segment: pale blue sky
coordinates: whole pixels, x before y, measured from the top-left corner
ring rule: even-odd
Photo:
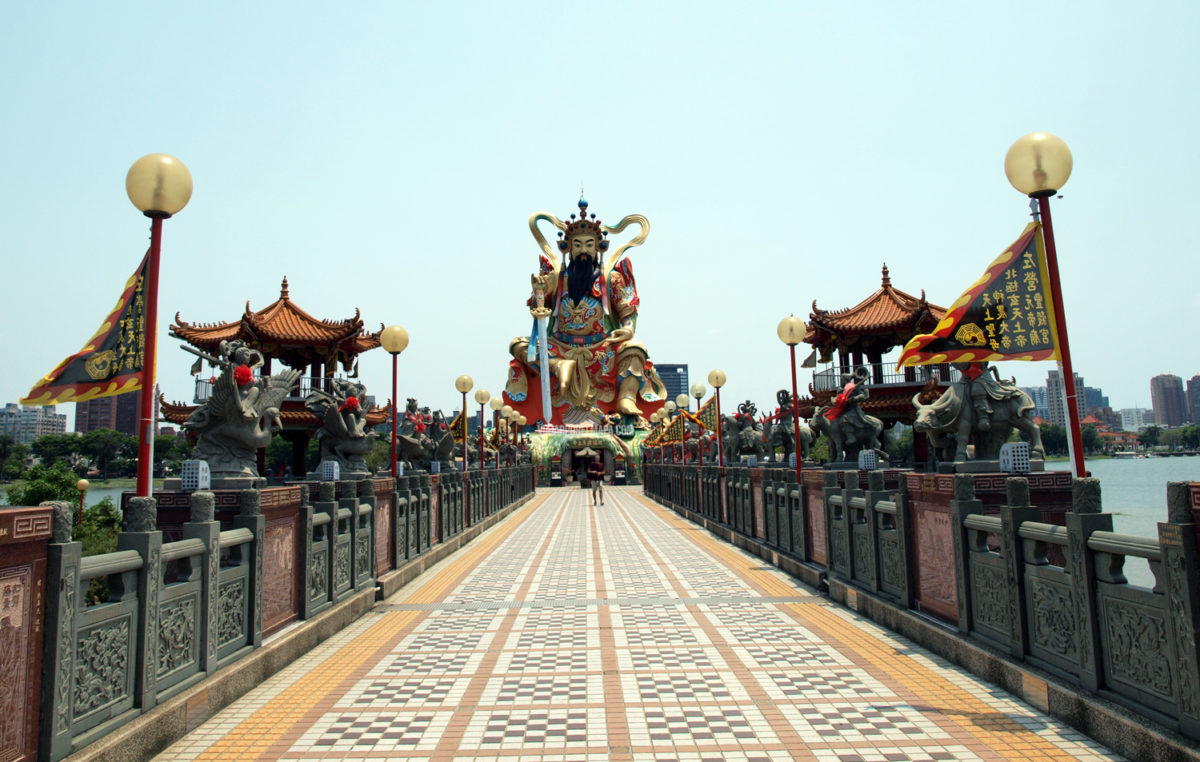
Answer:
[[[509,339],[530,329],[524,301],[539,252],[525,225],[531,212],[573,212],[582,182],[593,211],[610,224],[633,212],[648,216],[653,231],[632,258],[643,303],[637,334],[658,363],[686,362],[701,381],[714,366],[727,371],[726,405],[746,398],[773,408],[775,390],[790,384],[786,350],[774,333],[782,316],[852,306],[877,288],[884,261],[896,286],[947,306],[1017,237],[1028,218],[1027,201],[1005,181],[1002,158],[1015,138],[1040,129],[1060,135],[1074,151],[1075,172],[1053,207],[1075,370],[1108,394],[1114,407],[1149,406],[1149,378],[1157,373],[1200,374],[1200,350],[1192,332],[1200,314],[1194,222],[1197,198],[1197,3],[829,3],[353,4],[277,3],[8,5],[0,22],[0,63],[5,71],[0,240],[8,288],[0,305],[0,351],[11,360],[0,380],[0,403],[14,401],[93,333],[146,249],[149,223],[128,203],[122,182],[129,165],[146,152],[170,152],[188,164],[196,182],[191,204],[165,225],[160,303],[160,382],[169,399],[191,401],[190,359],[165,332],[177,311],[188,321],[225,321],[274,301],[286,274],[294,301],[318,317],[405,325],[412,341],[401,359],[401,395],[449,410],[459,405],[452,381],[463,372],[495,394],[503,384]],[[381,402],[390,395],[390,358],[379,349],[362,359],[362,377]],[[1052,363],[1009,363],[1001,369],[1023,384],[1043,383]]]

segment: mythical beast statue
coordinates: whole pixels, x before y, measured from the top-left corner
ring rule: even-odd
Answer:
[[[339,471],[343,478],[355,479],[365,478],[369,471],[364,458],[371,450],[377,434],[367,426],[366,411],[362,403],[365,398],[365,386],[348,380],[333,379],[330,393],[315,389],[305,398],[305,407],[322,421],[322,426],[316,434],[320,447],[322,461],[333,461],[339,463]]]
[[[256,451],[267,446],[281,425],[278,408],[300,376],[300,371],[290,369],[273,376],[256,378],[253,371],[264,364],[263,354],[240,341],[224,341],[219,345],[219,358],[214,358],[223,371],[213,386],[208,400],[191,414],[183,426],[198,436],[192,458],[207,461],[212,478],[258,477]]]
[[[866,366],[858,366],[851,377],[844,377],[843,391],[837,395],[833,405],[822,407],[815,411],[811,425],[813,432],[826,435],[830,441],[830,461],[835,462],[852,462],[861,450],[868,449],[880,452],[880,436],[883,426],[881,419],[862,412],[860,404],[868,398],[868,386],[869,372]]]
[[[997,460],[1001,446],[1007,441],[1014,428],[1026,435],[1030,444],[1031,455],[1045,458],[1038,426],[1033,423],[1034,403],[1030,396],[1016,386],[1015,381],[1001,381],[994,367],[987,367],[986,363],[971,363],[964,366],[962,378],[954,383],[932,404],[922,406],[919,393],[912,398],[918,413],[913,425],[916,432],[928,434],[934,446],[944,450],[949,449],[947,439],[952,436],[954,448],[953,460],[957,462],[969,460],[967,447],[969,442],[975,444],[975,458],[979,460]]]

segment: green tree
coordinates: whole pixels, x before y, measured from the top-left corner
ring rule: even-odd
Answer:
[[[1182,428],[1181,432],[1181,440],[1183,445],[1190,449],[1195,449],[1200,448],[1200,425],[1193,425]]]
[[[1081,431],[1081,435],[1084,451],[1086,453],[1093,453],[1097,451],[1100,443],[1100,439],[1098,431],[1094,425],[1090,424],[1082,427]]]
[[[13,480],[21,478],[25,471],[25,463],[30,451],[28,445],[16,444],[11,447],[0,469],[2,478],[6,480]]]
[[[1142,429],[1138,436],[1139,441],[1145,448],[1151,448],[1157,445],[1161,436],[1162,431],[1159,426],[1152,424]]]
[[[81,451],[91,459],[94,466],[100,471],[102,475],[107,476],[112,467],[113,462],[119,458],[132,458],[136,456],[137,442],[135,438],[110,429],[96,429],[82,436]]]
[[[78,503],[80,493],[76,487],[78,476],[61,462],[49,466],[38,464],[29,469],[23,482],[9,487],[7,491],[7,500],[9,505],[18,506],[36,506],[43,502],[54,500]]]
[[[172,472],[177,474],[180,469],[180,462],[187,457],[189,449],[185,442],[178,439],[174,436],[168,435],[156,435],[154,439],[153,455],[155,469],[158,473],[165,467],[169,468]]]
[[[902,426],[898,425],[885,433],[885,444],[884,448],[888,454],[891,462],[896,463],[913,460],[914,454],[914,430],[909,426]]]
[[[1043,446],[1047,455],[1066,455],[1068,451],[1067,442],[1067,435],[1064,427],[1050,424],[1039,424]]]
[[[31,451],[47,465],[63,461],[73,468],[79,457],[81,450],[81,438],[74,434],[53,434],[40,437],[32,443]]]
[[[4,463],[9,457],[16,443],[13,437],[9,435],[0,435],[0,463]]]
[[[366,465],[372,472],[376,472],[387,469],[391,446],[389,434],[389,438],[378,438],[373,442],[371,451],[365,458]]]

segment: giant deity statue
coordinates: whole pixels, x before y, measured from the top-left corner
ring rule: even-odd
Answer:
[[[270,377],[256,377],[253,371],[264,364],[263,354],[240,341],[221,341],[218,357],[201,355],[222,368],[222,374],[214,383],[208,400],[191,414],[183,426],[198,437],[192,458],[207,461],[213,478],[257,477],[256,451],[269,445],[275,431],[281,428],[279,407],[301,374],[300,370],[287,370]]]
[[[667,392],[643,345],[634,339],[639,303],[631,262],[621,256],[628,248],[642,244],[649,232],[649,222],[640,215],[629,215],[611,228],[587,213],[588,203],[581,199],[578,213],[565,222],[545,212],[532,215],[528,225],[542,249],[539,272],[532,276],[533,295],[527,303],[535,321],[531,337],[518,337],[509,344],[512,355],[504,400],[529,420],[557,424],[604,424],[614,412],[638,423],[665,403]],[[609,254],[608,234],[619,233],[636,221],[641,233]],[[537,224],[545,219],[559,229],[557,248],[549,244]]]

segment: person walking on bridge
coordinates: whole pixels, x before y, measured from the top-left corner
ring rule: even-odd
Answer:
[[[604,464],[600,458],[596,457],[592,461],[588,468],[587,475],[591,486],[592,494],[593,506],[597,505],[597,499],[599,499],[599,505],[604,505],[603,494],[603,484],[606,471]]]

